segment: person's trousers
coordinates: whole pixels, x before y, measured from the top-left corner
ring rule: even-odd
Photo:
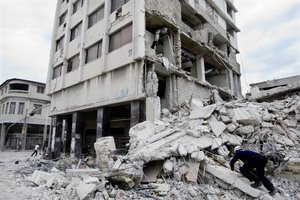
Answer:
[[[38,153],[37,150],[33,150],[35,151],[31,154],[31,156],[35,155],[36,157]]]
[[[266,189],[270,191],[274,189],[274,187],[272,183],[270,181],[265,175],[265,173],[264,169],[266,165],[267,161],[267,158],[263,156],[256,156],[250,159],[246,162],[244,164],[240,169],[240,171],[244,176],[248,178],[250,182],[254,181],[256,182],[261,181]]]

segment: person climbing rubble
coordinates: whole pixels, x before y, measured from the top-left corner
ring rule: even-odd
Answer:
[[[33,152],[31,155],[31,156],[35,156],[33,155],[37,156],[39,147],[40,147],[38,143],[37,146],[36,144]]]
[[[234,165],[237,160],[241,160],[244,164],[240,168],[240,172],[251,182],[255,182],[250,185],[254,188],[258,188],[263,184],[266,189],[268,190],[270,195],[273,196],[277,191],[276,189],[268,178],[264,175],[265,171],[264,170],[268,160],[266,157],[258,153],[248,150],[243,150],[240,146],[236,146],[234,149],[234,155],[230,162],[230,166],[232,171],[234,171]]]

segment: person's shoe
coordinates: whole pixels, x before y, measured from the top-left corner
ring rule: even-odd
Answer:
[[[273,189],[269,191],[269,195],[273,196],[277,193],[277,189],[275,188],[273,188]]]
[[[256,188],[260,187],[261,185],[262,187],[262,183],[259,181],[257,181],[253,183],[252,182],[251,187]]]

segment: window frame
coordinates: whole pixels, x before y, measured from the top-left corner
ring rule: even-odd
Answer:
[[[40,115],[42,114],[42,109],[43,105],[41,104],[33,104],[34,110],[34,115],[35,114]],[[34,109],[38,109],[39,110],[36,110]]]
[[[72,15],[76,13],[82,6],[83,8],[84,2],[84,0],[77,0],[77,1],[73,3],[73,8]]]
[[[9,109],[9,114],[15,114],[16,106],[16,102],[10,102]]]
[[[87,48],[86,51],[85,64],[86,64],[101,57],[102,55],[102,40],[101,40],[97,42]],[[94,59],[93,57],[89,59],[89,56],[91,52],[89,54],[89,50],[90,51],[94,48],[92,47],[96,47],[97,45],[97,49],[96,56]]]
[[[52,80],[61,76],[62,74],[62,66],[64,65],[61,64],[53,68]],[[57,75],[57,73],[59,69],[59,73]]]
[[[122,2],[118,5],[116,1],[119,1],[117,0],[111,0],[111,12],[109,13],[112,13],[117,10],[128,2],[130,1],[128,0],[121,0],[124,2]]]
[[[59,22],[58,26],[60,26],[65,23],[67,14],[67,12],[64,12],[63,14],[59,16]]]
[[[63,49],[64,45],[64,41],[65,37],[63,34],[63,36],[56,40],[56,52],[61,49]]]
[[[25,103],[23,102],[19,102],[18,105],[18,110],[17,114],[21,115],[24,114]],[[22,106],[21,107],[21,105],[22,105]],[[22,108],[22,109],[21,110],[21,108]]]
[[[68,62],[67,69],[67,73],[68,73],[75,70],[79,68],[80,62],[80,54],[78,54],[74,56],[69,59]],[[73,61],[76,61],[77,58],[79,60],[76,62]],[[75,64],[78,63],[77,65],[74,65],[74,62]]]
[[[37,86],[37,93],[39,93],[44,94],[45,88],[44,86]]]
[[[81,35],[82,31],[82,21],[80,22],[71,29],[70,34],[70,42],[74,40],[76,38]]]
[[[89,15],[88,16],[88,29],[94,26],[97,22],[101,21],[104,17],[104,5],[102,5],[93,12]],[[95,19],[94,21],[92,20]]]
[[[131,23],[127,25],[113,33],[109,35],[109,52],[111,52],[118,49],[127,44],[132,42],[133,33],[132,31],[132,27],[133,29],[132,23]],[[127,38],[123,36],[128,29],[130,29],[130,37]],[[114,44],[118,42],[120,42],[120,44]],[[117,36],[121,37],[118,40]],[[119,40],[121,41],[118,41]]]

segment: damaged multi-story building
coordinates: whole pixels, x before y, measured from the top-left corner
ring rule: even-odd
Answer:
[[[33,149],[36,144],[44,145],[45,144],[50,127],[50,119],[48,117],[48,110],[50,101],[49,97],[45,93],[45,83],[16,78],[5,80],[0,86],[0,149],[9,148],[15,149],[19,148],[26,149]]]
[[[108,136],[114,137],[117,148],[124,148],[129,138],[129,129],[136,124],[145,120],[153,120],[160,117],[161,108],[173,109],[189,100],[191,96],[204,100],[210,100],[213,88],[217,90],[222,98],[226,100],[234,98],[241,94],[240,73],[239,65],[236,60],[236,54],[239,53],[237,45],[237,34],[239,30],[235,23],[235,15],[237,11],[232,0],[58,0],[56,11],[47,83],[47,92],[51,99],[50,114],[53,120],[52,137],[52,150],[56,155],[62,152],[78,157],[83,153],[93,152],[93,145],[97,138]]]

